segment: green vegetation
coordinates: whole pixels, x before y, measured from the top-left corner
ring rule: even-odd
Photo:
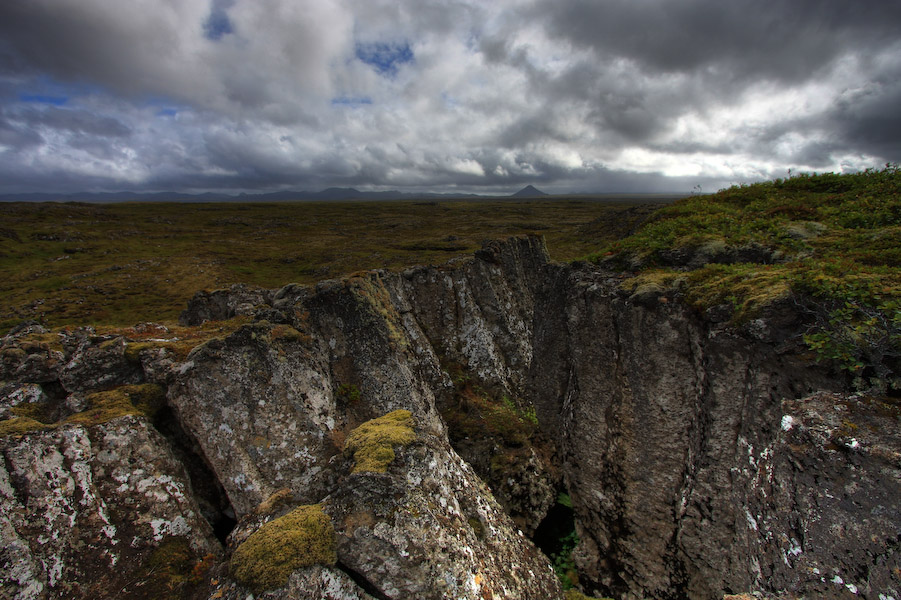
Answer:
[[[55,427],[53,424],[49,424],[24,416],[16,416],[0,422],[0,437],[9,435],[13,435],[17,436],[29,433],[51,429]]]
[[[359,404],[361,397],[361,393],[358,387],[353,384],[341,383],[337,389],[337,396],[352,404]]]
[[[575,589],[571,588],[566,591],[564,598],[566,600],[613,600],[609,598],[599,598],[588,596],[581,592]]]
[[[901,170],[894,164],[883,169],[851,174],[806,174],[764,183],[732,187],[710,196],[691,196],[660,210],[633,236],[612,242],[587,258],[592,261],[635,272],[636,277],[623,283],[626,289],[635,293],[680,291],[688,301],[701,309],[723,304],[731,306],[735,323],[750,319],[778,300],[793,299],[810,314],[814,323],[804,340],[820,359],[832,359],[853,375],[858,388],[882,390],[899,384],[894,366],[901,351],[901,204]]]
[[[59,421],[52,419],[53,409],[45,403],[29,403],[16,406],[11,409],[13,417],[0,422],[0,436],[9,435],[22,435],[33,432],[54,429],[62,425],[71,424],[90,426],[104,423],[116,418],[128,415],[137,415],[151,417],[165,404],[165,392],[158,384],[123,385],[110,390],[92,394],[87,397],[88,408],[81,412],[73,414]]]
[[[89,426],[107,422],[115,418],[128,415],[140,415],[152,418],[165,404],[165,392],[158,384],[138,384],[121,386],[111,390],[92,394],[87,397],[89,409],[69,416],[64,422]]]
[[[132,203],[107,205],[0,203],[0,218],[9,234],[0,237],[0,326],[4,331],[24,319],[36,319],[51,327],[67,325],[131,325],[143,321],[173,323],[194,292],[242,283],[273,288],[293,282],[308,283],[375,268],[395,269],[417,264],[441,264],[456,256],[469,256],[486,240],[540,231],[555,259],[566,260],[578,257],[628,232],[661,204],[626,198],[597,199],[577,197],[536,200],[358,202],[242,204],[200,204]]]
[[[319,505],[303,505],[285,515],[265,524],[244,541],[233,553],[230,564],[230,571],[234,577],[258,593],[284,586],[292,572],[297,569],[317,564],[334,565],[336,561],[335,534],[331,521]]]
[[[151,588],[155,598],[173,600],[190,596],[190,592],[205,582],[206,575],[216,562],[216,557],[211,554],[201,557],[192,549],[188,540],[183,537],[170,537],[161,543],[150,555],[145,563],[142,575],[145,585]]]
[[[356,473],[366,472],[383,473],[395,458],[394,446],[405,446],[413,442],[416,437],[413,427],[413,420],[411,412],[407,410],[396,410],[381,417],[367,421],[352,431],[346,440],[344,449],[346,453],[353,456],[355,464],[351,472]]]
[[[571,589],[578,584],[578,574],[572,554],[579,542],[578,534],[574,530],[569,534],[560,540],[562,547],[561,551],[550,556],[555,571],[562,584],[564,589]]]
[[[466,438],[477,439],[496,438],[504,449],[517,449],[528,445],[538,427],[538,420],[533,407],[520,408],[515,401],[506,395],[496,397],[482,389],[471,380],[461,365],[453,364],[447,367],[455,386],[454,401],[441,407],[442,416],[449,429],[449,433],[452,443]],[[492,469],[500,471],[504,470],[515,461],[517,452],[510,453],[502,451],[492,456]]]

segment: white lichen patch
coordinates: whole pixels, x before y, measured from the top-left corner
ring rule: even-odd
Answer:
[[[781,429],[786,432],[790,431],[794,425],[794,418],[789,415],[783,415],[781,422]]]
[[[746,518],[750,529],[755,530],[753,531],[758,531],[758,524],[756,519],[751,515],[750,511],[746,509],[745,512]]]

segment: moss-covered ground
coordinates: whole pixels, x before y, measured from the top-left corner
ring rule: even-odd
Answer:
[[[610,243],[588,256],[588,260],[633,272],[635,277],[624,284],[630,291],[679,290],[687,300],[701,309],[724,304],[732,307],[735,322],[749,319],[776,301],[791,299],[801,302],[815,323],[806,336],[807,344],[823,358],[835,360],[856,376],[865,378],[864,388],[874,379],[883,386],[898,376],[893,367],[901,349],[901,169],[889,164],[883,169],[851,174],[804,174],[769,182],[732,187],[712,195],[688,197],[659,210],[633,235]]]
[[[486,240],[528,233],[544,234],[554,259],[571,260],[629,232],[659,206],[673,199],[664,197],[615,198],[555,197],[541,200],[499,200],[230,204],[133,203],[98,205],[68,203],[60,204],[0,203],[0,330],[4,331],[24,319],[38,319],[49,325],[132,325],[142,321],[173,322],[194,292],[242,283],[273,288],[290,283],[309,283],[375,268],[395,269],[417,264],[442,264],[452,257],[470,255]]]

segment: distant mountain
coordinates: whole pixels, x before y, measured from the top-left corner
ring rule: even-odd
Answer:
[[[513,197],[529,197],[546,196],[549,195],[539,190],[531,185],[527,185],[527,186],[515,193],[510,196]]]
[[[72,202],[95,203],[140,202],[172,202],[191,203],[214,202],[281,202],[292,201],[391,200],[476,198],[481,197],[475,194],[451,193],[444,194],[434,193],[406,193],[395,190],[375,192],[360,191],[353,188],[329,188],[318,192],[300,191],[284,191],[265,193],[231,195],[218,193],[189,194],[176,192],[163,192],[147,193],[127,192],[95,193],[83,192],[68,194],[40,193],[0,194],[0,202]]]

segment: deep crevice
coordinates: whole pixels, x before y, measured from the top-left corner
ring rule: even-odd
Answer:
[[[367,594],[378,600],[394,600],[385,594],[368,580],[367,578],[357,571],[338,561],[334,566],[343,572],[351,578],[357,586],[363,590]]]
[[[565,586],[569,587],[577,583],[578,577],[572,558],[572,552],[578,542],[575,526],[575,517],[570,498],[566,491],[561,491],[558,496],[557,502],[552,506],[536,529],[532,537],[532,541],[550,560],[558,577]]]
[[[203,455],[202,451],[192,436],[186,432],[171,407],[167,406],[159,410],[153,420],[154,427],[169,441],[170,447],[178,460],[185,468],[196,500],[203,516],[209,523],[217,539],[224,545],[228,536],[237,524],[236,516],[224,489]]]

